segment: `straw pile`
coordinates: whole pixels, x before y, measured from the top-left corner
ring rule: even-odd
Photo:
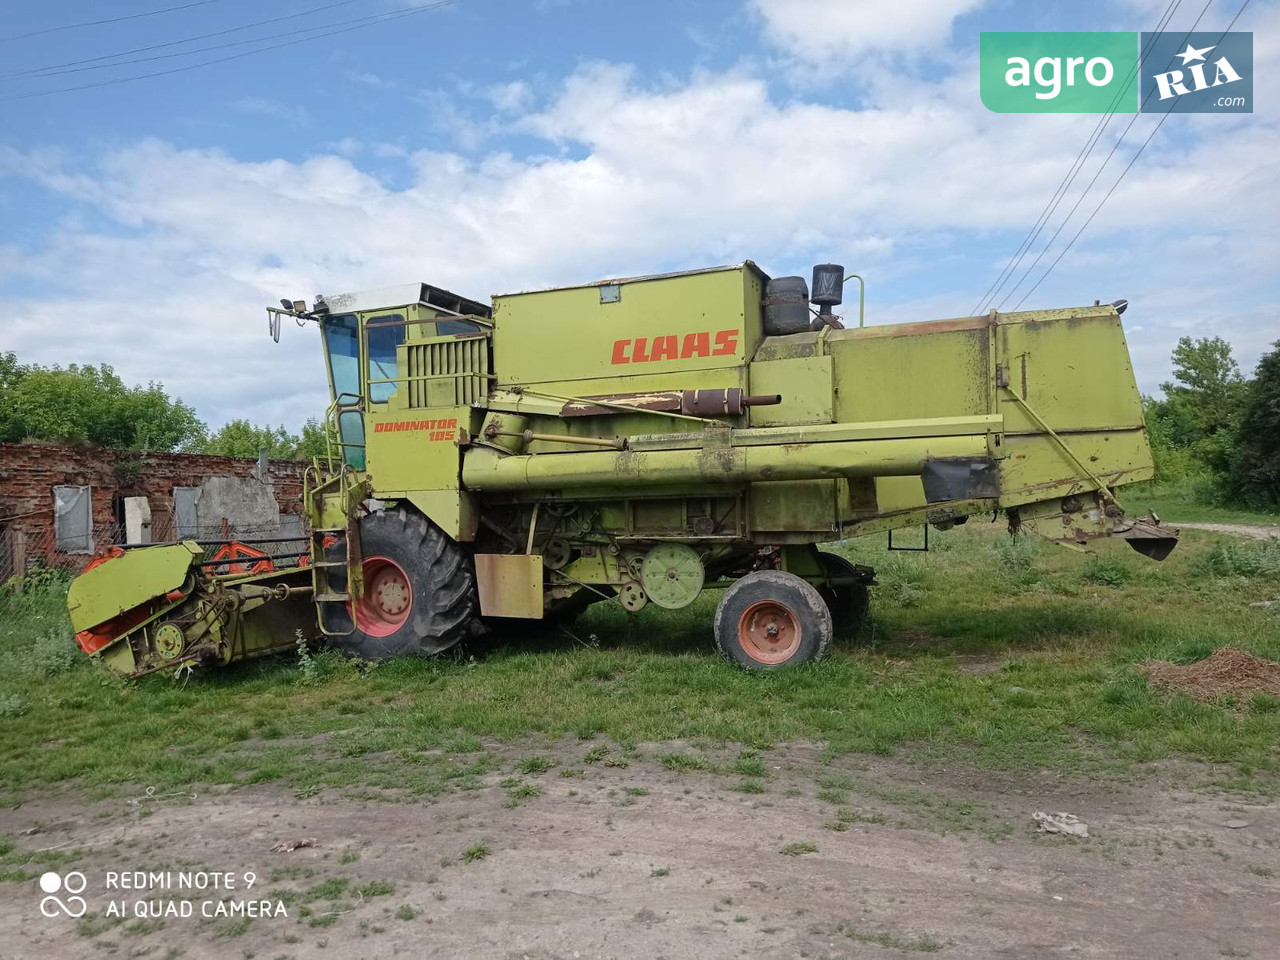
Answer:
[[[1232,647],[1223,647],[1204,660],[1187,665],[1179,665],[1165,661],[1151,660],[1138,666],[1153,687],[1182,692],[1201,702],[1208,702],[1225,695],[1248,696],[1260,693],[1280,698],[1280,662],[1260,658]]]

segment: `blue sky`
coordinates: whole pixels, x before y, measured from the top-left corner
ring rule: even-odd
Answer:
[[[324,407],[315,330],[287,330],[279,347],[267,340],[262,307],[279,299],[422,279],[479,298],[508,289],[753,259],[773,273],[807,273],[811,263],[833,259],[868,277],[871,323],[967,315],[1033,223],[1097,121],[1093,115],[992,115],[977,98],[977,48],[981,30],[1141,30],[1153,28],[1167,3],[1022,3],[975,0],[746,0],[635,2],[467,0],[330,37],[316,37],[356,18],[405,12],[416,0],[356,0],[308,14],[331,0],[215,0],[166,14],[0,42],[0,301],[0,346],[38,363],[109,362],[130,381],[161,380],[215,425],[237,416],[294,427]],[[1275,101],[1280,3],[1255,0],[1234,29],[1255,31],[1255,114],[1172,116],[1102,212],[1024,307],[1063,306],[1127,296],[1126,324],[1141,386],[1150,392],[1168,373],[1168,353],[1179,335],[1225,335],[1247,370],[1277,334],[1280,186]],[[69,1],[53,5],[6,5],[0,38],[175,5],[184,0]],[[1044,263],[1050,263],[1156,121],[1142,116]],[[297,38],[293,45],[167,76],[46,96],[24,95],[187,65]],[[275,18],[288,20],[128,55],[166,58],[92,71],[77,62]],[[1214,0],[1199,29],[1223,29],[1240,3]],[[1080,189],[1129,118],[1115,119],[1073,190]],[[1176,6],[1169,29],[1187,30],[1203,3]],[[258,38],[196,57],[166,55]],[[48,67],[71,72],[33,77],[22,73]]]

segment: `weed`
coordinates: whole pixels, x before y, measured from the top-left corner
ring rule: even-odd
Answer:
[[[332,901],[339,899],[346,891],[350,882],[347,878],[331,878],[309,888],[304,894],[304,900],[309,901],[321,899]]]
[[[1267,540],[1240,541],[1230,540],[1221,542],[1200,559],[1199,568],[1205,573],[1219,577],[1274,578],[1280,575],[1280,539],[1271,538]]]
[[[1012,574],[1020,574],[1030,571],[1039,548],[1039,541],[1024,533],[1016,533],[1006,537],[1002,537],[994,542],[994,549],[1001,571]]]
[[[470,863],[476,862],[486,858],[490,853],[490,848],[483,842],[479,842],[465,849],[459,857],[463,862]]]
[[[1095,553],[1090,555],[1081,572],[1081,581],[1114,588],[1124,587],[1132,577],[1132,568],[1124,562],[1113,556]]]
[[[925,597],[926,570],[922,566],[912,560],[900,555],[893,555],[877,569],[877,593],[883,599],[894,605],[901,607],[912,607]]]
[[[520,772],[529,775],[534,775],[543,773],[551,769],[557,765],[554,760],[539,756],[531,756],[522,759],[516,763],[515,767]]]
[[[766,787],[757,781],[759,780],[744,778],[729,788],[732,790],[746,794],[762,794],[766,792]]]
[[[610,751],[608,747],[600,745],[592,748],[583,756],[583,762],[589,765],[597,763],[603,760],[609,755]]]
[[[709,772],[713,770],[713,766],[707,758],[699,754],[690,754],[668,753],[657,756],[658,761],[665,769],[678,772],[698,771]]]
[[[779,852],[784,855],[791,856],[800,856],[814,853],[818,851],[817,845],[809,841],[798,841],[789,844],[781,848]]]
[[[876,945],[891,949],[907,952],[936,952],[941,949],[941,944],[930,937],[909,938],[887,932],[876,933],[863,931],[855,926],[841,924],[836,927],[836,931],[857,942]]]
[[[665,877],[669,875],[670,871],[669,867],[663,867],[659,868],[656,868],[651,871],[651,877]]]
[[[416,918],[422,912],[407,904],[402,904],[395,911],[394,916],[398,919],[404,921],[410,921]]]
[[[380,896],[384,896],[392,894],[395,889],[394,884],[386,881],[372,881],[359,888],[358,892],[360,896],[366,899],[371,899]]]
[[[731,772],[747,777],[766,777],[768,772],[763,760],[755,757],[740,757],[731,764]]]
[[[15,694],[0,697],[0,718],[15,718],[20,717],[27,713],[30,708],[29,702],[22,696]]]
[[[535,798],[543,793],[541,785],[528,783],[512,779],[503,783],[508,798],[503,802],[503,807],[513,808],[519,805],[521,801]]]
[[[313,685],[319,681],[319,667],[314,656],[310,652],[307,639],[302,630],[298,628],[295,632],[295,640],[299,677],[299,682],[305,685]]]

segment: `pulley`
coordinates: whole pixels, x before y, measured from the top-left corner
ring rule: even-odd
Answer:
[[[677,609],[685,607],[697,597],[703,585],[705,573],[701,559],[692,547],[679,543],[665,543],[654,547],[646,556],[641,567],[641,583],[650,600],[664,609]]]

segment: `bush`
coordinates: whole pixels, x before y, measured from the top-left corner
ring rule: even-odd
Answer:
[[[41,678],[51,677],[69,671],[80,659],[80,651],[74,641],[64,632],[57,630],[48,630],[38,636],[26,657],[27,666],[32,673]]]
[[[1220,577],[1280,577],[1280,541],[1274,538],[1264,541],[1234,541],[1221,543],[1200,561],[1201,572]]]
[[[925,596],[924,584],[926,577],[926,572],[922,566],[901,555],[890,556],[885,563],[877,568],[878,591],[880,596],[888,601],[904,607],[912,606]]]
[[[1083,582],[1117,588],[1123,586],[1131,579],[1132,571],[1126,564],[1116,558],[1097,554],[1092,554],[1084,566],[1081,576]]]
[[[1001,570],[1010,573],[1022,573],[1030,570],[1039,549],[1039,542],[1026,534],[1017,533],[997,541],[994,546]]]

